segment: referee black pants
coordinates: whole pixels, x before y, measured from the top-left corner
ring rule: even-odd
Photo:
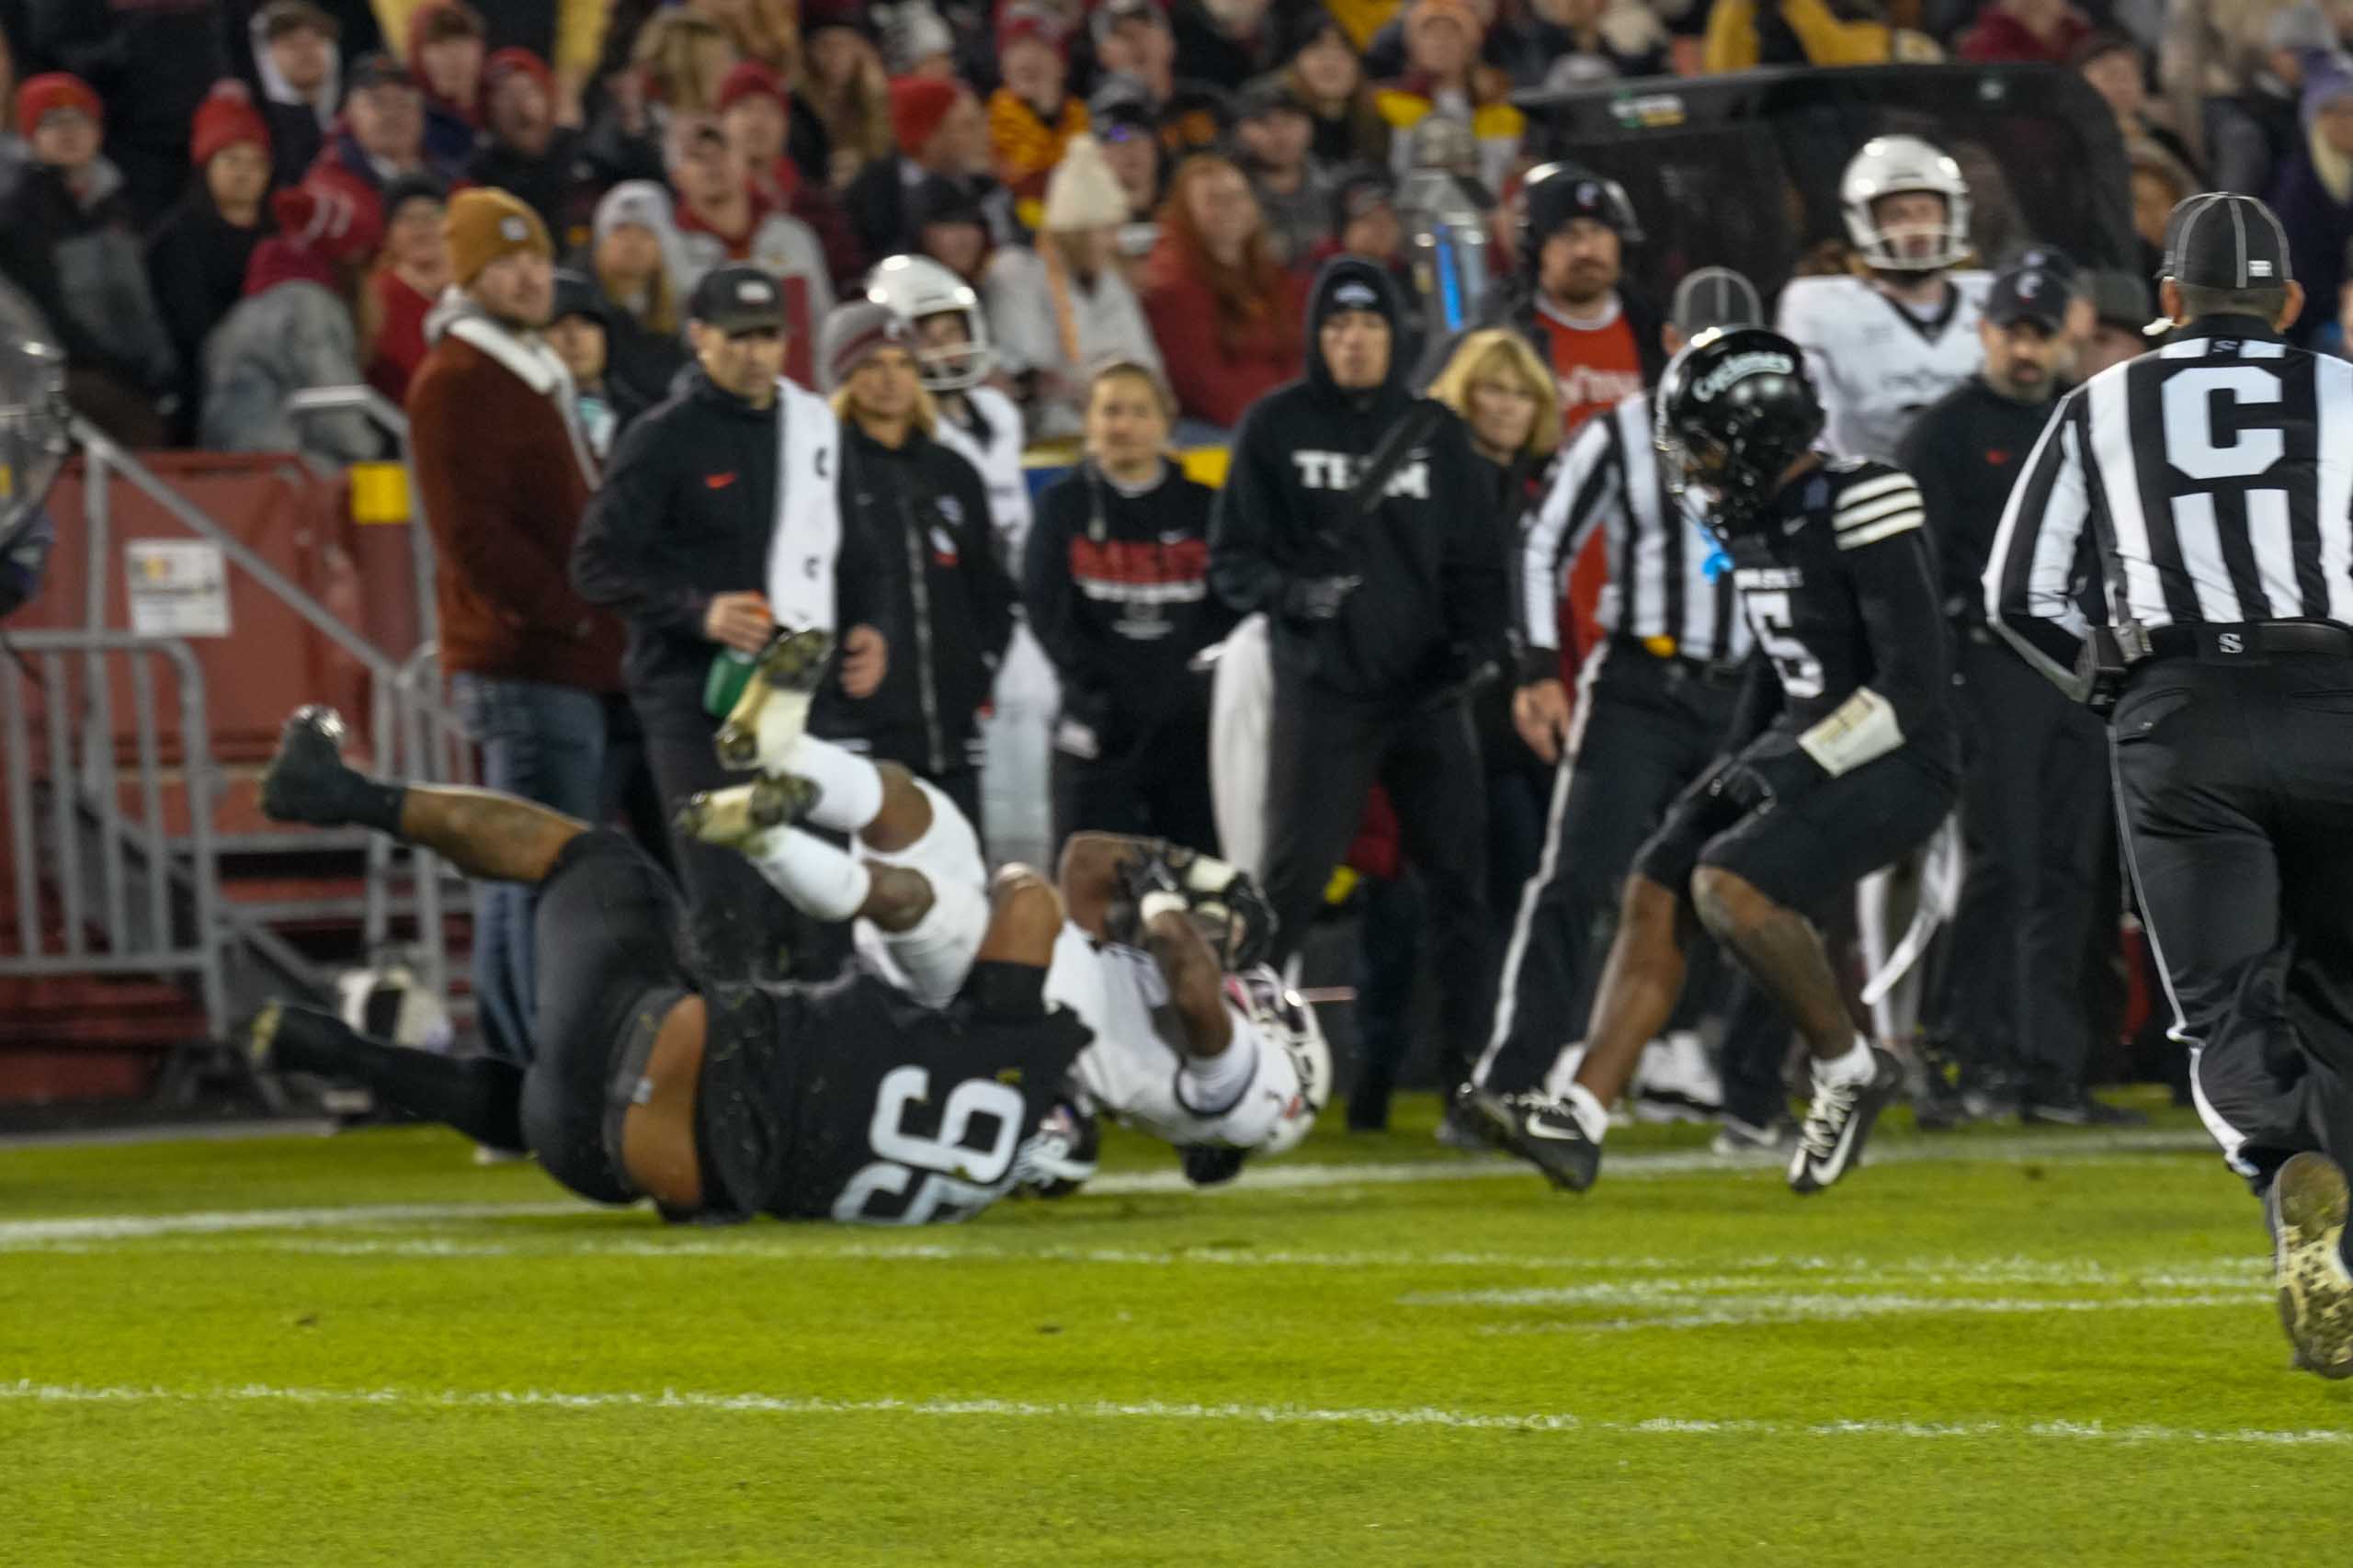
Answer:
[[[1442,1072],[1459,1083],[1484,1038],[1491,1001],[1492,960],[1488,937],[1484,780],[1467,702],[1459,699],[1433,706],[1369,707],[1322,689],[1278,660],[1269,740],[1264,890],[1278,919],[1275,961],[1280,968],[1302,944],[1332,876],[1359,827],[1373,783],[1385,786],[1398,820],[1401,845],[1420,882],[1440,996]]]
[[[1957,642],[1957,707],[1965,747],[1960,817],[1964,856],[1963,883],[1938,989],[1935,1032],[1953,1040],[1966,1070],[2018,1073],[2032,1100],[2063,1103],[2080,1092],[2093,1040],[2083,967],[2099,910],[2100,858],[2112,854],[2104,734],[2097,719],[1984,631],[1972,631]]]
[[[2136,670],[2112,718],[2112,760],[2128,856],[2149,937],[2190,1052],[2190,1080],[2198,1110],[2232,1165],[2261,1189],[2290,1153],[2313,1149],[2353,1163],[2353,658],[2288,655],[2252,665],[2165,659]]]
[[[1615,637],[1597,647],[1581,675],[1576,722],[1557,769],[1544,850],[1534,876],[1526,883],[1503,961],[1493,1029],[1477,1077],[1483,1086],[1500,1094],[1519,1094],[1540,1086],[1565,1046],[1583,1033],[1627,870],[1676,798],[1721,755],[1737,698],[1738,677],[1689,661],[1658,657],[1631,638]],[[1767,1121],[1786,1108],[1779,1074],[1788,1029],[1743,977],[1736,980],[1724,1064],[1729,1111],[1745,1120]],[[1694,970],[1695,981],[1710,972],[1704,959]]]

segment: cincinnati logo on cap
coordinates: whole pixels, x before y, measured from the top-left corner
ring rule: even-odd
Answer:
[[[1788,355],[1768,350],[1749,352],[1733,356],[1693,382],[1691,392],[1695,400],[1701,402],[1711,401],[1738,381],[1753,374],[1767,373],[1789,375],[1796,369],[1795,364]]]

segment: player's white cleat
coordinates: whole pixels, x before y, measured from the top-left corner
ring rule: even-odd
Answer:
[[[2348,1212],[2348,1187],[2345,1171],[2324,1154],[2302,1152],[2281,1166],[2265,1200],[2275,1242],[2275,1276],[2281,1323],[2295,1348],[2297,1366],[2335,1381],[2353,1376],[2353,1282],[2341,1251]]]
[[[792,746],[806,729],[807,717],[835,643],[831,633],[815,629],[796,631],[780,630],[761,653],[740,695],[717,733],[715,744],[721,765],[733,771],[783,772]]]
[[[816,787],[807,779],[786,775],[761,778],[756,782],[694,794],[679,809],[673,824],[679,834],[721,847],[741,848],[758,835],[796,821],[816,800]]]
[[[1847,1083],[1827,1082],[1815,1075],[1812,1098],[1789,1169],[1789,1186],[1799,1195],[1810,1195],[1834,1185],[1860,1161],[1861,1152],[1880,1112],[1898,1096],[1903,1083],[1903,1069],[1893,1055],[1874,1048],[1871,1052],[1875,1069],[1870,1078]]]

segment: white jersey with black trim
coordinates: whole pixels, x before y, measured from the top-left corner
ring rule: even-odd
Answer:
[[[983,480],[1002,558],[1017,577],[1019,562],[1034,512],[1022,460],[1025,436],[1019,409],[1004,394],[988,386],[973,386],[961,393],[977,420],[968,426],[942,413],[935,433],[938,441],[971,462]]]
[[[1178,1075],[1184,1064],[1183,1028],[1156,960],[1140,949],[1094,940],[1076,926],[1065,926],[1055,949],[1044,990],[1049,1003],[1071,1007],[1095,1036],[1075,1062],[1072,1075],[1085,1110],[1110,1114],[1123,1123],[1178,1147],[1210,1144],[1243,1149],[1258,1148],[1279,1129],[1302,1089],[1291,1055],[1264,1036],[1251,1017],[1229,998],[1225,1005],[1233,1033],[1228,1051],[1250,1053],[1256,1060],[1248,1080],[1229,1106],[1188,1106]]]
[[[1945,273],[1949,288],[1943,310],[1925,317],[1901,303],[1872,279],[1849,276],[1792,278],[1783,289],[1778,306],[1778,330],[1803,349],[1826,416],[1824,443],[1836,456],[1893,463],[1900,442],[1919,414],[1983,367],[1983,349],[1978,332],[1992,278],[1986,271],[1962,270]]]

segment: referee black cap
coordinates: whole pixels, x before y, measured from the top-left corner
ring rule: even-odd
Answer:
[[[2286,234],[2277,217],[2264,202],[2251,197],[2231,192],[2212,192],[2190,198],[2177,205],[2168,221],[2161,279],[2168,278],[2183,286],[2229,290],[2280,288],[2292,278]]]
[[[1688,339],[1710,329],[1760,326],[1765,323],[1761,300],[1753,283],[1742,274],[1727,267],[1709,267],[1693,270],[1679,282],[1672,298],[1669,321]]]

